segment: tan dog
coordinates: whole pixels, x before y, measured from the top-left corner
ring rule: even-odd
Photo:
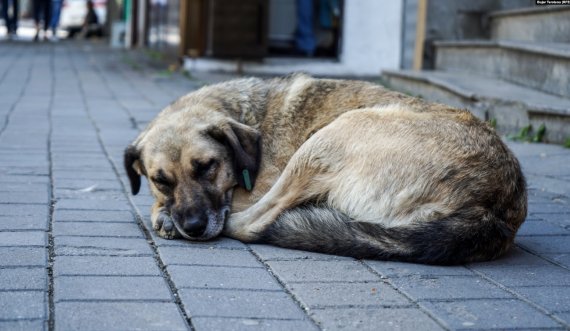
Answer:
[[[137,193],[141,184],[140,175],[147,176],[156,201],[152,209],[152,225],[162,237],[171,238],[181,235],[192,240],[208,240],[222,233],[245,242],[264,242],[286,247],[364,258],[393,259],[426,263],[451,264],[491,259],[503,254],[512,243],[517,230],[526,217],[527,201],[525,182],[517,160],[491,128],[474,117],[468,112],[406,96],[367,82],[317,79],[298,74],[278,79],[241,79],[202,88],[183,97],[162,111],[125,151],[125,164],[133,193]]]

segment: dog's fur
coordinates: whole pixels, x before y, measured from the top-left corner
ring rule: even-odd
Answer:
[[[147,176],[156,201],[152,209],[152,225],[162,237],[171,238],[181,235],[193,240],[206,240],[221,234],[246,242],[265,242],[285,247],[365,258],[390,259],[436,264],[455,264],[496,258],[508,249],[528,210],[525,181],[518,162],[492,128],[465,111],[403,95],[367,82],[319,79],[297,74],[268,81],[254,78],[236,80],[202,88],[183,97],[162,111],[125,151],[125,164],[133,193],[137,193],[141,184],[140,175]]]

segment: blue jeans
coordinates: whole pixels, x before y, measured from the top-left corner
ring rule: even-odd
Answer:
[[[5,21],[6,27],[9,33],[16,33],[18,25],[19,8],[18,3],[19,0],[2,0],[2,15]],[[12,4],[12,15],[9,15],[9,8]]]
[[[52,0],[52,13],[50,25],[50,28],[54,31],[56,30],[59,24],[60,15],[63,1],[61,0]]]
[[[307,55],[313,55],[316,47],[316,43],[314,31],[314,17],[313,0],[296,0],[297,9],[297,27],[295,35],[295,40],[296,48]]]

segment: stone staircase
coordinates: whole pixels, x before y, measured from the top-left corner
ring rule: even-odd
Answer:
[[[499,131],[503,133],[513,133],[531,124],[535,129],[544,124],[546,128],[545,141],[559,143],[570,138],[570,7],[559,7],[553,8],[540,8],[536,7],[495,12],[490,14],[491,40],[479,40],[441,41],[435,43],[436,53],[435,69],[428,71],[383,71],[383,79],[391,88],[430,100],[470,109],[478,117],[495,122]]]

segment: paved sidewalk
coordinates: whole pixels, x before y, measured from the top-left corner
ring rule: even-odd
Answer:
[[[352,259],[241,243],[227,239],[204,243],[162,240],[150,231],[149,211],[152,200],[146,187],[135,198],[130,195],[122,164],[122,150],[159,110],[178,97],[199,86],[200,81],[135,65],[128,54],[85,44],[37,44],[0,42],[0,330],[328,330],[555,329],[570,329],[570,149],[540,144],[510,144],[522,162],[530,185],[530,213],[517,238],[517,247],[505,258],[493,262],[454,267],[439,267]]]

